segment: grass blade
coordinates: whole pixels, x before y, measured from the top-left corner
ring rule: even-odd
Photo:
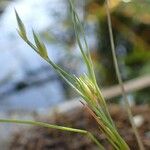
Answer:
[[[0,119],[0,123],[7,123],[22,124],[31,125],[35,126],[39,126],[48,128],[55,129],[59,130],[64,131],[72,132],[86,135],[96,144],[97,144],[97,145],[100,149],[101,150],[105,150],[104,148],[92,134],[88,131],[80,129],[73,128],[61,126],[49,124],[47,123],[37,121],[23,120],[18,120],[4,119]]]
[[[76,37],[80,50],[82,54],[83,59],[87,67],[88,71],[88,73],[92,81],[96,84],[96,80],[93,66],[91,58],[90,53],[87,42],[85,36],[84,30],[82,24],[79,19],[78,15],[75,10],[74,6],[72,2],[72,0],[69,0],[70,7],[71,9],[72,19],[74,27]],[[79,34],[80,32],[83,38],[84,42],[84,43],[86,50],[87,54],[85,53],[83,44],[80,40],[80,36]]]

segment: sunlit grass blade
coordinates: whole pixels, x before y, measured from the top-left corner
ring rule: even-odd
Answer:
[[[37,121],[23,120],[18,120],[4,119],[0,119],[0,123],[9,123],[20,124],[38,126],[49,128],[54,129],[65,131],[77,133],[87,135],[87,137],[89,137],[96,145],[97,143],[97,145],[100,149],[101,150],[105,150],[104,148],[93,135],[93,134],[88,131],[80,129],[73,128],[61,126],[49,124],[47,123]]]

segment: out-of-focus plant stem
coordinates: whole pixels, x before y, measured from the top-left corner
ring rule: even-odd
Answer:
[[[140,150],[144,150],[144,147],[139,134],[135,124],[133,118],[132,112],[129,104],[129,101],[126,94],[125,89],[123,85],[123,83],[120,72],[118,63],[115,50],[114,40],[113,36],[112,27],[111,18],[109,8],[109,0],[106,0],[105,4],[106,8],[107,16],[108,24],[109,32],[110,36],[109,34],[111,44],[111,48],[112,52],[113,60],[116,72],[116,73],[120,87],[122,91],[122,95],[124,99],[125,105],[128,115],[130,122],[132,126],[132,128],[136,137]]]

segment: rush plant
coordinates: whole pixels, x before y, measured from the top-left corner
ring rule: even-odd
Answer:
[[[87,68],[87,72],[80,76],[76,76],[72,74],[69,73],[63,69],[53,62],[51,60],[48,55],[46,46],[45,45],[41,40],[36,32],[33,29],[33,33],[34,43],[31,42],[28,38],[25,27],[17,12],[18,11],[15,11],[18,24],[18,32],[21,38],[44,60],[65,80],[83,99],[83,102],[81,102],[87,111],[87,112],[91,114],[98,124],[99,128],[107,138],[109,142],[110,142],[114,149],[119,150],[129,150],[130,148],[118,132],[108,110],[106,102],[97,83],[95,76],[94,70],[90,54],[83,27],[76,12],[73,4],[71,0],[69,0],[69,2],[71,10],[71,14],[75,33],[77,42],[81,52],[83,60]],[[50,128],[66,131],[74,132],[87,135],[98,147],[100,150],[104,150],[105,149],[92,133],[88,131],[84,130],[71,128],[67,127],[59,126],[41,122],[25,120],[14,120],[0,119],[0,122],[11,123],[28,124],[32,125],[45,127]],[[81,42],[81,38],[83,39]]]

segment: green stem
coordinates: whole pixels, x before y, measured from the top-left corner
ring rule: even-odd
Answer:
[[[96,80],[92,61],[90,54],[90,51],[87,43],[85,34],[84,29],[82,23],[81,23],[77,13],[76,14],[75,8],[73,4],[72,0],[69,0],[70,6],[71,7],[72,19],[74,27],[76,37],[80,50],[82,54],[83,59],[87,67],[88,71],[88,73],[92,81],[96,84]],[[87,54],[85,53],[83,44],[82,43],[80,40],[80,33],[83,38],[83,42],[85,46],[85,48],[87,52]]]
[[[78,129],[67,127],[55,125],[50,124],[42,122],[27,120],[18,120],[4,119],[0,119],[0,122],[3,123],[9,123],[20,124],[24,124],[38,126],[49,128],[60,130],[65,131],[73,132],[87,135],[96,145],[97,143],[97,147],[98,146],[100,150],[105,150],[104,148],[94,136],[93,134],[88,131],[80,129]]]
[[[91,133],[87,131],[88,133],[87,134],[93,142],[96,142],[94,143],[98,145],[96,146],[98,146],[100,150],[105,150],[105,149],[99,142],[93,135],[92,133],[91,135]]]
[[[123,83],[119,69],[119,67],[116,55],[114,41],[112,30],[111,18],[110,15],[109,8],[109,4],[108,0],[106,0],[106,9],[107,15],[108,25],[110,37],[111,46],[113,58],[115,68],[116,72],[116,73],[120,87],[122,91],[122,95],[125,101],[125,105],[128,115],[130,122],[132,126],[132,128],[136,137],[140,150],[144,150],[144,147],[139,134],[134,122],[133,117],[129,103],[126,93],[124,88]]]

